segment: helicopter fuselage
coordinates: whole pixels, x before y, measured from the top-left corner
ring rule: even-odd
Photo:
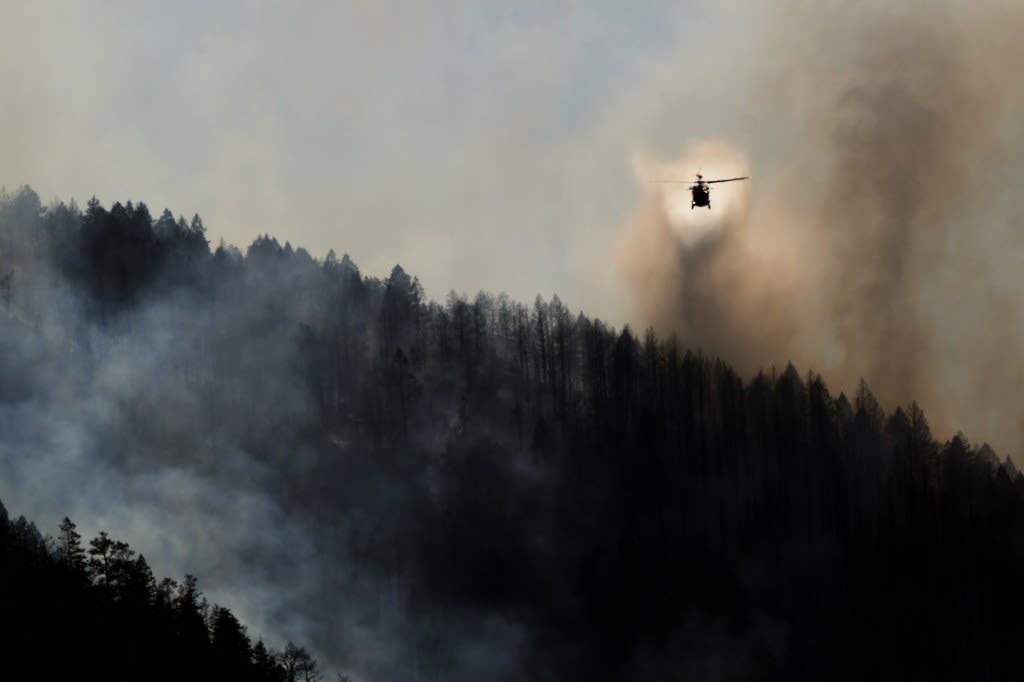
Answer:
[[[697,184],[692,185],[690,189],[692,194],[691,206],[691,210],[696,206],[706,206],[710,211],[710,188],[704,183],[702,182]]]

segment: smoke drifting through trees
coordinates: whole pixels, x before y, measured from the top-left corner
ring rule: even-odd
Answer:
[[[764,40],[754,49],[767,56],[750,106],[762,123],[750,136],[782,134],[782,156],[758,158],[748,203],[741,210],[711,211],[717,222],[704,238],[687,244],[671,227],[708,219],[702,215],[673,217],[670,191],[652,185],[623,245],[620,264],[636,295],[642,320],[716,352],[745,370],[792,361],[820,370],[838,386],[851,390],[863,377],[888,406],[919,399],[943,434],[961,427],[985,431],[999,446],[1019,451],[1024,445],[1017,408],[1022,389],[1022,363],[1015,349],[1024,341],[1024,302],[1012,278],[1024,255],[1019,229],[1024,209],[1015,174],[1024,143],[1015,123],[1024,108],[1024,94],[1010,85],[1024,53],[1012,34],[1024,19],[1024,10],[1005,2],[924,10],[860,3],[828,10],[772,7]],[[719,141],[691,149],[678,167],[689,178],[698,166],[713,173],[740,155]],[[746,202],[749,196],[725,185],[718,193]]]
[[[353,673],[357,680],[779,678],[861,679],[892,642],[910,642],[899,661],[918,667],[927,647],[931,668],[970,678],[984,644],[988,670],[1017,670],[1016,634],[991,626],[962,644],[955,623],[1002,623],[990,613],[1024,611],[1024,594],[1004,588],[1024,565],[1024,478],[988,446],[974,447],[963,437],[936,444],[917,405],[887,414],[863,386],[851,401],[793,367],[745,380],[723,363],[650,333],[640,338],[537,296],[531,306],[482,293],[471,301],[452,293],[443,305],[425,300],[418,282],[397,265],[386,280],[364,277],[348,257],[316,261],[303,251],[262,236],[242,254],[224,245],[210,255],[200,220],[153,219],[143,204],[42,207],[31,189],[0,200],[0,248],[11,284],[0,315],[0,498],[51,528],[69,507],[83,524],[109,528],[165,573],[196,574],[211,599],[229,606],[271,648],[302,640],[325,668]],[[925,625],[890,615],[922,614]],[[986,579],[962,581],[975,570]]]

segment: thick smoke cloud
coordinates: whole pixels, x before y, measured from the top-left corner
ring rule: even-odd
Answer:
[[[694,147],[678,165],[656,165],[640,174],[646,195],[620,251],[620,267],[633,290],[642,321],[713,352],[747,371],[794,362],[803,370],[821,371],[836,390],[851,391],[862,377],[887,407],[919,401],[943,438],[960,429],[1007,452],[1019,453],[1024,438],[1015,404],[1020,393],[1021,362],[1015,350],[1024,336],[1024,313],[1012,277],[1023,252],[1014,228],[1024,208],[1013,181],[1022,140],[1013,123],[1024,106],[1024,97],[1014,86],[1014,66],[1024,55],[1011,37],[1024,12],[1008,4],[911,10],[870,3],[823,11],[790,7],[773,12],[756,48],[771,56],[756,73],[750,106],[764,124],[731,140]],[[645,181],[677,171],[689,179],[698,167],[715,177],[743,169],[739,149],[748,146],[763,153],[750,160],[751,190],[721,184],[712,194],[735,201],[705,216],[677,210],[675,191]],[[780,136],[771,154],[760,136]],[[696,226],[705,232],[701,239],[689,238]]]

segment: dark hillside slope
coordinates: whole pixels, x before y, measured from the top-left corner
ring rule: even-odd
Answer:
[[[242,253],[224,244],[210,254],[200,220],[152,219],[143,205],[43,208],[26,189],[0,203],[0,275],[8,274],[0,339],[0,401],[0,493],[18,507],[52,515],[59,501],[75,499],[74,517],[125,518],[153,563],[195,565],[210,593],[237,588],[241,611],[282,642],[301,632],[324,665],[366,680],[551,679],[847,679],[913,677],[1002,678],[1015,672],[1021,597],[1015,581],[1024,568],[1024,481],[1011,462],[961,435],[938,443],[916,403],[885,411],[864,384],[851,397],[832,394],[817,375],[788,366],[741,378],[725,361],[649,332],[641,336],[570,311],[557,297],[527,305],[485,293],[428,301],[418,281],[397,265],[385,280],[363,276],[349,257],[322,260],[265,235]],[[181,543],[158,542],[140,528],[189,539]]]
[[[170,579],[156,581],[145,558],[103,531],[85,547],[74,523],[65,517],[56,536],[42,537],[35,525],[22,516],[12,521],[0,504],[0,594],[6,633],[0,658],[0,673],[5,679],[214,680],[286,682],[288,670],[298,665],[315,674],[319,666],[306,650],[289,642],[282,653],[270,650],[259,640],[252,642],[245,628],[228,608],[209,604],[191,574],[181,582]]]

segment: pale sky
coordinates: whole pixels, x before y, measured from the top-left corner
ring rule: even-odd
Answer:
[[[220,238],[244,250],[259,234],[268,233],[322,259],[330,249],[349,254],[367,275],[384,277],[396,262],[421,279],[429,297],[441,301],[448,292],[505,291],[522,302],[557,293],[569,306],[620,326],[629,316],[626,294],[615,270],[613,251],[642,191],[631,171],[636,154],[674,160],[694,141],[721,136],[739,145],[757,138],[758,122],[742,105],[747,94],[741,74],[757,63],[747,45],[761,3],[621,2],[403,2],[351,1],[147,2],[120,0],[38,1],[4,0],[0,5],[0,73],[5,91],[0,101],[0,183],[11,189],[30,184],[44,199],[146,202],[155,217],[166,207],[176,214],[201,214],[214,246]]]

